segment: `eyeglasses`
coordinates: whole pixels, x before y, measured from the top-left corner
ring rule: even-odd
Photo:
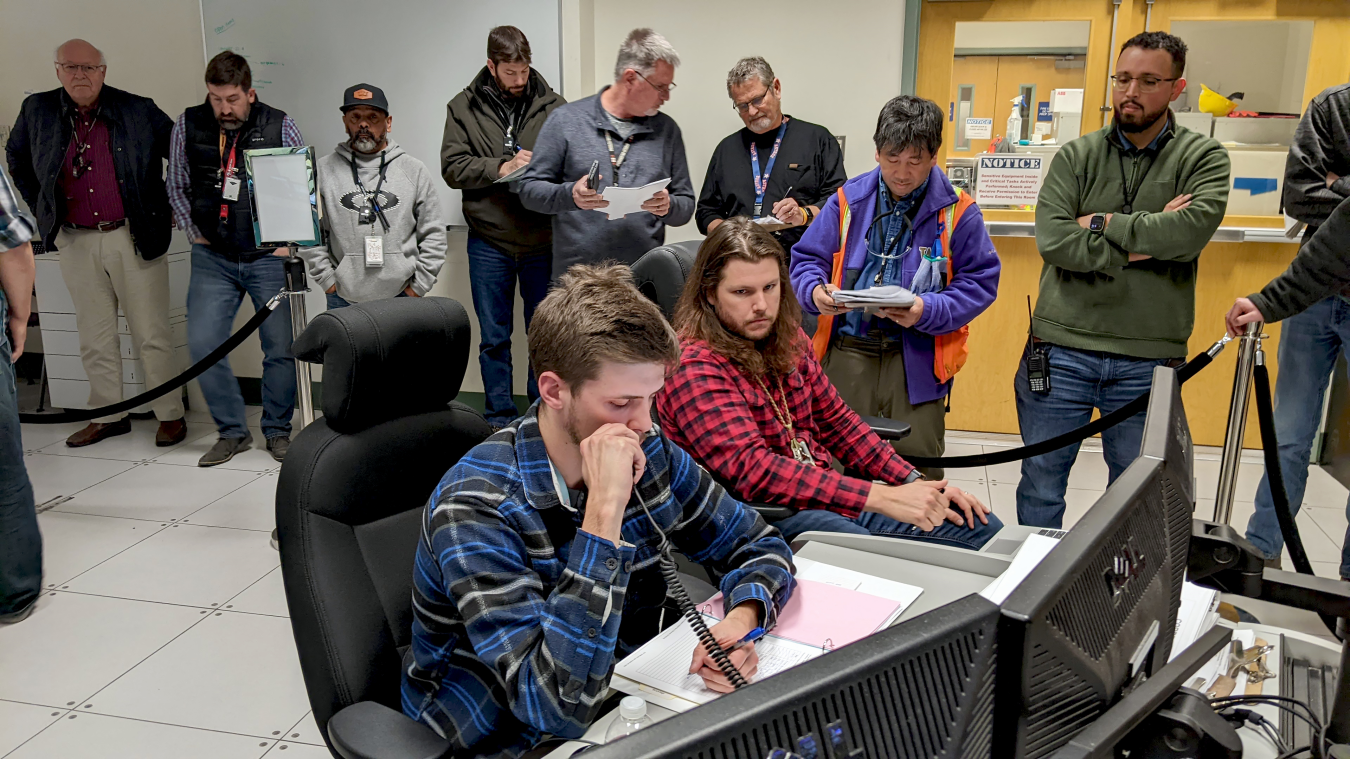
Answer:
[[[764,93],[745,103],[733,103],[733,109],[739,113],[744,114],[748,113],[749,108],[753,106],[757,110],[761,109],[766,98],[770,93],[770,89],[766,89]]]
[[[81,73],[87,76],[91,76],[96,72],[102,72],[106,71],[106,65],[97,65],[75,64],[56,62],[56,65],[60,68],[67,74],[73,75],[79,73]]]
[[[1114,84],[1115,91],[1127,91],[1132,83],[1138,83],[1140,92],[1146,94],[1156,92],[1161,84],[1165,82],[1176,82],[1177,78],[1134,77],[1119,75],[1115,75],[1110,77]]]
[[[634,72],[635,73],[646,82],[655,90],[662,95],[669,98],[677,85],[673,82],[664,86],[658,86],[654,84],[645,76],[635,69]]]

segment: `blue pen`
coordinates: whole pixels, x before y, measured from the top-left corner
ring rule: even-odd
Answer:
[[[765,636],[768,632],[762,627],[756,627],[748,633],[741,639],[725,651],[728,653],[734,652],[747,644],[755,642]]]

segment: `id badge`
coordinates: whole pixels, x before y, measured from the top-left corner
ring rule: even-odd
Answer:
[[[374,236],[367,236],[365,239],[365,265],[369,268],[383,267],[383,252],[382,237]]]
[[[222,191],[222,197],[225,201],[234,202],[238,200],[241,187],[241,180],[236,177],[229,177],[224,180]]]

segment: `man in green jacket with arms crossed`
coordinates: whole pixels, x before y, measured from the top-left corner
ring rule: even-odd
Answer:
[[[1184,92],[1185,43],[1168,33],[1146,31],[1123,44],[1113,79],[1114,120],[1101,130],[1069,142],[1055,156],[1041,190],[1036,211],[1037,244],[1044,263],[1031,334],[1015,382],[1020,431],[1025,445],[1045,440],[1090,422],[1094,408],[1107,415],[1149,389],[1154,366],[1183,364],[1194,321],[1195,280],[1199,256],[1222,221],[1227,203],[1230,163],[1226,150],[1216,141],[1177,125],[1168,105]],[[1020,524],[1061,528],[1065,489],[1080,445],[1076,444],[1024,461],[1017,495]],[[1102,441],[1111,482],[1139,455],[1144,422],[1142,413],[1102,433]]]

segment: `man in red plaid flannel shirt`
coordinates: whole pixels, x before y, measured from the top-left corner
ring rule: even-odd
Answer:
[[[982,547],[1003,525],[976,497],[940,481],[927,481],[885,443],[844,403],[824,373],[799,325],[801,309],[790,287],[785,253],[769,234],[748,219],[734,218],[718,226],[703,244],[676,311],[675,323],[682,340],[681,364],[658,396],[657,407],[662,428],[671,439],[746,502],[791,506],[799,512],[774,524],[789,541],[805,531],[849,532],[927,541],[975,550]],[[832,457],[867,479],[840,474],[830,467]]]

